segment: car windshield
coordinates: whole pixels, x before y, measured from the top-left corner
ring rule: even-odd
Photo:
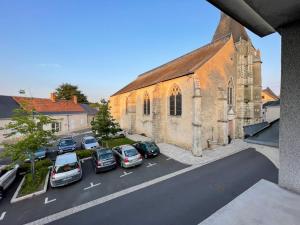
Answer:
[[[156,144],[152,142],[146,142],[144,143],[146,147],[146,148],[153,149],[157,148]]]
[[[102,159],[109,159],[113,158],[113,155],[111,151],[105,151],[98,153],[99,158]]]
[[[72,163],[66,164],[62,166],[56,166],[55,169],[56,173],[62,173],[70,171],[76,169],[78,167],[78,163],[76,162]]]
[[[89,138],[91,139],[86,139],[85,142],[85,144],[89,144],[96,143],[97,142],[95,138]]]
[[[129,150],[125,150],[124,153],[126,157],[131,157],[136,155],[139,153],[134,149],[127,149]]]
[[[62,140],[60,143],[60,146],[67,146],[75,144],[73,143],[75,142],[71,139],[64,139],[66,140]]]

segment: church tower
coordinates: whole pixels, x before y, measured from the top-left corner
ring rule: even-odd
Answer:
[[[229,134],[234,137],[239,138],[243,138],[243,126],[261,122],[261,63],[260,51],[254,47],[244,27],[236,21],[224,13],[221,13],[220,21],[213,37],[212,42],[232,35],[234,43],[236,49],[234,59],[235,69],[236,73],[232,75],[232,83],[229,82],[227,92],[228,112]],[[232,125],[234,131],[230,131]]]

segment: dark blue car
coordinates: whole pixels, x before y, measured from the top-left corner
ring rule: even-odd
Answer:
[[[57,144],[58,148],[58,153],[61,154],[67,152],[73,151],[76,150],[76,142],[72,139],[74,138],[62,138],[61,140],[60,138],[58,145]]]

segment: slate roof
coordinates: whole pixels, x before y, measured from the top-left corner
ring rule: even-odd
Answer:
[[[266,127],[258,132],[252,136],[245,139],[246,142],[251,143],[259,144],[264,145],[275,147],[279,147],[279,127],[280,119],[276,119],[278,120],[273,121]]]
[[[47,114],[66,113],[85,113],[84,109],[82,108],[80,104],[75,104],[73,101],[69,100],[58,100],[54,102],[51,101],[53,100],[42,98],[38,98],[18,97],[13,97],[14,100],[20,105],[24,105],[25,108],[30,110],[33,109],[38,112],[41,113]]]
[[[142,88],[153,85],[157,83],[173,79],[192,74],[217,53],[225,44],[229,39],[230,35],[215,42],[210,43],[185,55],[182,56],[154,69],[144,73],[138,76],[137,79],[130,83],[119,91],[112,95],[113,96],[121,94]]]
[[[279,98],[268,86],[266,89],[262,90],[262,92],[274,98],[275,99],[279,99]]]
[[[263,104],[263,108],[275,106],[280,106],[280,99],[276,101],[270,101]]]
[[[250,125],[244,126],[244,133],[245,137],[252,136],[263,129],[269,126],[269,123],[267,122],[263,122],[259,123]]]
[[[14,110],[20,108],[19,104],[10,96],[6,96],[0,95],[0,119],[11,118],[12,114],[13,114]]]
[[[244,27],[239,23],[227,15],[223,13],[221,15],[220,21],[213,37],[212,41],[215,41],[228,35],[232,34],[234,42],[238,42],[240,39],[241,38],[246,41],[250,40],[250,39]]]
[[[81,106],[88,115],[96,115],[98,111],[98,110],[92,107],[91,107],[87,104],[81,104]]]

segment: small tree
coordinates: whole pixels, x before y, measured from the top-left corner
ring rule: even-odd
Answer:
[[[99,110],[95,117],[95,119],[91,122],[92,128],[92,130],[95,136],[98,137],[108,139],[110,134],[115,135],[119,128],[119,125],[111,115],[110,110],[109,103],[103,99],[102,99],[100,104],[99,106]]]
[[[48,125],[54,121],[54,120],[47,116],[39,114],[35,114],[33,110],[17,109],[12,116],[12,120],[5,128],[10,130],[10,133],[6,136],[9,137],[19,135],[21,136],[20,140],[14,144],[4,144],[4,150],[1,154],[1,157],[5,157],[9,156],[14,162],[23,161],[29,157],[31,162],[31,172],[34,180],[35,170],[35,159],[34,154],[36,150],[42,147],[49,146],[49,140],[55,138],[54,131],[50,130],[45,130],[44,126]]]
[[[56,94],[58,99],[60,99],[71,100],[73,96],[77,96],[78,102],[79,103],[89,104],[88,103],[87,96],[86,96],[77,88],[79,87],[68,83],[62,83],[56,90]]]

